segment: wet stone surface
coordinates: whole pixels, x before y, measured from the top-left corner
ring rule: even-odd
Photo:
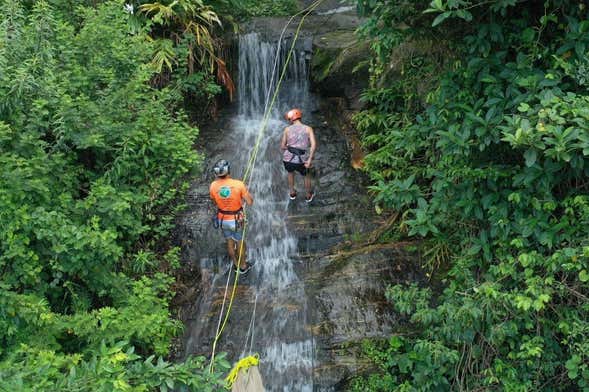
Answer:
[[[295,72],[303,72],[285,87],[285,96],[280,99],[265,134],[250,188],[256,203],[248,210],[247,257],[258,262],[246,277],[240,277],[230,315],[216,348],[217,352],[226,352],[233,362],[251,351],[259,353],[261,360],[260,371],[268,391],[341,391],[351,378],[369,369],[371,365],[361,358],[361,341],[365,338],[387,338],[398,329],[399,323],[385,299],[385,289],[390,283],[422,280],[416,257],[397,244],[359,246],[384,222],[375,214],[363,173],[352,168],[350,130],[345,131],[341,109],[333,101],[309,94],[304,65]],[[180,297],[180,317],[187,325],[177,357],[184,358],[189,355],[203,355],[210,358],[228,281],[232,283],[224,241],[219,230],[214,229],[211,221],[214,211],[209,199],[210,169],[219,158],[231,160],[233,178],[242,178],[260,123],[260,104],[251,106],[246,95],[233,107],[221,111],[218,123],[201,129],[198,150],[206,152],[203,173],[194,179],[186,197],[188,209],[177,221],[177,242],[181,246],[183,262],[194,270],[194,280]],[[306,122],[314,128],[318,143],[313,181],[316,196],[312,203],[305,203],[302,178],[297,175],[298,199],[289,201],[285,172],[282,166],[279,143],[284,124],[280,116],[293,102],[301,102]],[[244,71],[241,80],[259,76]],[[271,59],[262,57],[257,63],[270,63]],[[262,52],[254,46],[247,53]]]
[[[320,113],[315,113],[315,129],[318,142],[315,183],[316,197],[311,204],[304,203],[302,181],[298,176],[299,196],[294,202],[287,201],[284,215],[274,219],[286,221],[286,227],[297,239],[297,246],[292,255],[292,266],[299,277],[307,299],[306,311],[295,301],[288,301],[300,295],[300,287],[279,287],[284,302],[276,304],[258,295],[256,325],[271,325],[281,321],[275,319],[277,312],[305,311],[305,328],[313,337],[312,382],[314,391],[340,390],[349,379],[370,368],[370,364],[361,358],[361,341],[365,338],[388,338],[398,323],[384,297],[385,288],[391,283],[424,280],[414,255],[397,246],[373,246],[350,251],[333,251],[334,247],[361,242],[382,222],[374,212],[362,173],[351,168],[346,140],[339,130],[331,127]],[[226,276],[222,274],[228,267],[224,242],[218,230],[213,229],[210,220],[212,211],[208,195],[209,173],[204,173],[194,183],[187,196],[189,207],[179,226],[184,260],[205,266],[201,268],[200,293],[213,292],[212,306],[206,314],[199,314],[199,309],[208,299],[200,297],[183,308],[182,314],[187,324],[186,343],[199,341],[198,345],[185,344],[181,357],[189,354],[210,355],[210,348],[223,295]],[[228,326],[219,344],[220,350],[229,352],[232,359],[239,357],[243,342],[243,331],[248,328],[254,304],[253,298],[256,275],[252,274],[240,281]],[[203,130],[201,137],[204,151],[210,152],[204,167],[210,167],[214,161],[226,151],[230,151],[234,141],[224,139],[222,127]],[[275,186],[278,192],[287,195],[286,177],[279,166],[280,179]],[[286,335],[282,337],[282,345],[297,342]],[[272,230],[276,222],[269,221],[262,224],[268,230]],[[223,275],[223,279],[212,280],[216,275]],[[286,362],[297,360],[293,358],[284,358]]]

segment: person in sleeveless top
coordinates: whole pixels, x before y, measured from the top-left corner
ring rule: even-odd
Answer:
[[[312,166],[314,155],[316,148],[316,142],[313,129],[301,122],[302,116],[301,110],[295,108],[286,113],[285,117],[292,124],[284,129],[281,142],[281,149],[283,152],[283,163],[288,175],[289,196],[292,201],[298,196],[295,187],[295,171],[298,171],[304,178],[304,183],[306,194],[305,199],[307,203],[311,202],[315,195],[311,185],[311,178],[309,174],[309,170]]]
[[[210,184],[210,196],[217,208],[217,213],[215,218],[216,224],[221,228],[223,235],[226,240],[228,255],[232,259],[235,271],[242,274],[247,273],[253,264],[253,262],[246,262],[246,247],[243,237],[243,200],[249,205],[253,205],[253,199],[243,182],[230,177],[230,165],[228,161],[221,159],[215,165],[213,170],[217,179]],[[243,252],[240,257],[239,252]]]

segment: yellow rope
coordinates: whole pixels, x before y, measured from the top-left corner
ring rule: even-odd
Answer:
[[[228,375],[225,380],[227,389],[231,389],[236,380],[240,370],[244,370],[248,369],[253,366],[259,366],[259,358],[258,353],[244,358],[237,362],[236,364]]]
[[[304,21],[307,16],[325,0],[318,0],[308,7],[294,15],[290,18],[291,22],[293,18],[305,12],[300,21],[295,32],[292,43],[290,48],[270,104],[264,115],[263,121],[257,136],[252,153],[248,161],[243,179],[244,183],[247,182],[248,177],[250,177],[256,161],[258,151],[269,120],[271,110],[275,103],[282,82],[287,71],[287,67],[293,52]],[[214,369],[214,362],[216,346],[229,318],[236,290],[240,273],[236,272],[235,278],[227,310],[222,324],[217,333],[213,342],[212,352],[209,369],[209,372],[212,373]],[[238,256],[238,269],[241,263],[247,227],[247,221],[244,221],[244,228]]]

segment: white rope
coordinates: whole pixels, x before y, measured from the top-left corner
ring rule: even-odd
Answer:
[[[252,333],[250,342],[250,346],[249,355],[251,355],[253,350],[254,339],[255,335],[255,316],[257,304],[257,299],[258,295],[256,292],[256,298],[254,304],[253,314],[252,321]]]
[[[283,38],[287,28],[294,19],[298,14],[294,14],[296,15],[291,16],[288,21],[283,28],[279,38],[276,52],[275,59],[269,84],[266,92],[264,112],[264,117],[269,109],[268,105],[270,102],[270,97],[273,84],[277,68],[278,70],[278,61],[281,47]]]
[[[254,306],[252,314],[246,335],[246,337],[243,350],[241,354],[241,357],[245,357],[248,344],[248,341],[250,341],[250,346],[249,350],[248,355],[252,354],[254,338],[255,334],[254,328],[255,326],[255,316],[257,304],[258,297],[258,293],[256,291],[256,294],[254,302]],[[251,333],[251,340],[250,337],[250,331]]]
[[[222,320],[227,297],[228,290],[232,269],[233,264],[232,262],[229,268],[228,276],[225,288],[223,299],[222,306],[219,317],[218,324],[216,329],[215,336],[217,336],[219,332],[221,325]],[[214,360],[214,355],[213,355],[210,362],[209,371],[213,370],[212,369],[213,364]]]

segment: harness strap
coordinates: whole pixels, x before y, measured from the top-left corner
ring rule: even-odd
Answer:
[[[293,147],[289,146],[287,146],[287,150],[292,154],[291,159],[290,158],[289,162],[292,162],[296,155],[297,159],[298,157],[299,163],[303,163],[301,156],[306,154],[306,150]]]
[[[243,211],[243,207],[241,207],[237,210],[233,211],[223,210],[219,208],[217,209],[217,213],[214,218],[215,224],[215,228],[219,228],[223,229],[223,224],[225,215],[234,215],[235,225],[237,229],[240,229],[242,224],[244,220]],[[221,218],[219,220],[218,217],[219,212],[221,214]]]
[[[243,207],[239,208],[239,209],[234,211],[224,210],[218,208],[218,213],[220,213],[224,215],[236,215],[242,212],[243,211]]]

